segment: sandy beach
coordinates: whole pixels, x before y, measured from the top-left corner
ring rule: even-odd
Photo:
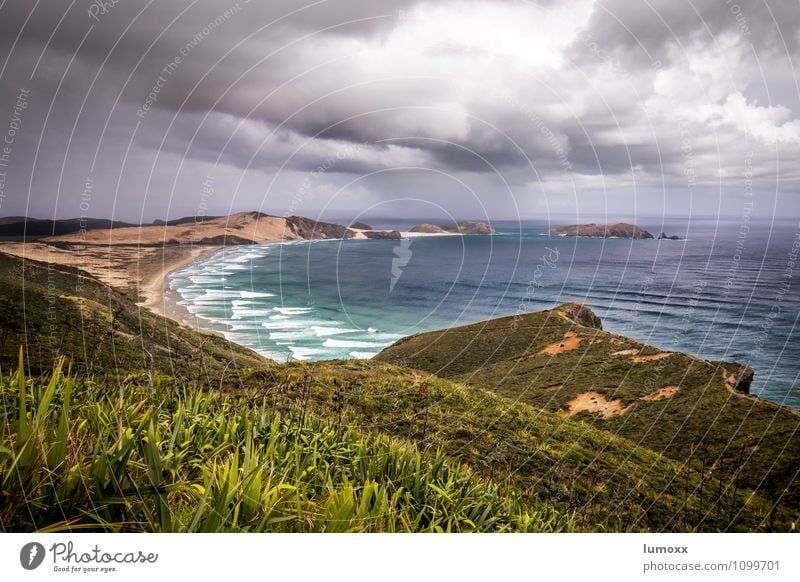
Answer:
[[[0,251],[21,258],[80,269],[113,287],[133,295],[141,306],[158,314],[185,323],[169,306],[165,297],[166,283],[170,273],[194,262],[199,261],[224,248],[220,245],[175,245],[153,246],[121,245],[76,245],[65,248],[38,242],[0,242]]]
[[[463,233],[451,232],[427,232],[405,231],[377,230],[379,229],[368,230],[364,229],[349,228],[356,234],[351,238],[354,240],[366,240],[369,238],[366,233],[371,232],[387,233],[394,232],[398,232],[401,238],[437,237],[446,236],[463,236]]]
[[[168,278],[171,273],[196,262],[201,261],[223,249],[223,246],[207,246],[203,247],[165,247],[164,259],[159,268],[145,269],[139,284],[139,305],[152,311],[161,316],[170,318],[183,323],[187,323],[176,311],[174,305],[170,303],[166,295]],[[174,250],[178,252],[170,252]]]

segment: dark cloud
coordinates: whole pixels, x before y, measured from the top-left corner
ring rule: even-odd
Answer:
[[[272,211],[288,206],[301,190],[304,208],[318,209],[334,200],[348,208],[421,190],[458,209],[465,195],[460,187],[430,177],[445,174],[472,186],[493,209],[508,213],[524,198],[529,209],[560,193],[596,192],[599,187],[652,189],[654,207],[662,203],[665,187],[686,194],[688,168],[699,182],[693,187],[713,192],[742,180],[745,158],[764,191],[780,183],[791,207],[800,169],[800,91],[795,74],[800,36],[800,14],[795,3],[770,1],[737,4],[723,0],[635,2],[620,0],[553,2],[454,0],[447,2],[336,0],[302,3],[286,0],[228,2],[224,0],[121,1],[101,14],[90,0],[67,3],[44,0],[37,3],[7,2],[0,9],[0,117],[11,114],[14,97],[24,87],[32,92],[23,130],[16,144],[1,212],[73,215],[87,175],[97,182],[96,214],[115,212],[125,219],[192,213],[198,178],[213,174],[230,190],[227,207],[268,206]],[[493,193],[498,183],[511,186],[510,199]]]

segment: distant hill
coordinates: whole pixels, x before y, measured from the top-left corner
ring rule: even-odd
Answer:
[[[353,238],[355,232],[341,225],[317,221],[299,216],[280,217],[257,212],[241,212],[230,216],[214,217],[187,217],[158,224],[92,230],[80,236],[70,234],[47,238],[47,242],[69,244],[138,245],[144,246],[177,244],[214,245],[256,244],[288,240],[333,239]]]
[[[578,304],[566,304],[552,310],[496,319],[467,326],[410,336],[383,350],[374,360],[398,364],[485,389],[541,409],[586,422],[681,462],[699,474],[709,473],[727,481],[730,490],[736,487],[752,488],[800,518],[800,482],[797,478],[800,461],[800,413],[747,394],[754,373],[747,365],[702,360],[682,353],[663,350],[603,330],[599,319],[591,310]],[[725,512],[724,501],[722,506],[710,506],[710,512]]]
[[[83,219],[79,218],[67,219],[39,219],[15,216],[0,218],[0,237],[20,237],[25,236],[34,237],[64,235],[75,233],[85,230],[131,227],[135,225],[124,222],[93,218]]]
[[[610,237],[634,239],[653,239],[654,237],[651,233],[635,225],[627,223],[619,223],[608,225],[590,223],[592,224],[573,225],[551,228],[549,232],[553,236],[572,236],[595,237]]]
[[[374,229],[369,225],[365,223],[361,222],[354,222],[349,225],[350,228],[354,229],[370,231]]]
[[[23,217],[0,217],[0,237],[35,237],[56,245],[123,245],[146,246],[181,245],[223,245],[256,244],[288,240],[368,238],[373,239],[400,239],[402,234],[398,231],[374,230],[364,223],[356,222],[349,227],[338,224],[318,221],[300,216],[281,217],[254,211],[237,213],[227,216],[190,216],[169,220],[156,220],[149,224],[138,225],[126,222],[92,218],[84,219],[43,220]],[[413,228],[410,232],[440,234],[493,234],[496,230],[486,223],[474,221],[461,221],[453,225],[445,226],[422,224]]]

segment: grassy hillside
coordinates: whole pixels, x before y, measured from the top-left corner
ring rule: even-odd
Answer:
[[[608,531],[691,531],[760,530],[769,527],[771,506],[757,495],[750,495],[729,481],[720,483],[710,476],[704,478],[674,461],[587,424],[529,406],[474,387],[469,387],[403,368],[361,361],[335,361],[272,366],[258,392],[279,406],[294,406],[376,434],[386,434],[416,443],[419,448],[439,450],[467,464],[474,471],[493,480],[510,485],[528,498],[548,503],[562,513],[573,514],[580,529]],[[790,527],[783,514],[776,517],[776,527]]]
[[[794,515],[748,490],[739,479],[711,466],[705,473],[592,426],[592,416],[566,417],[550,405],[525,401],[480,388],[470,379],[469,359],[500,365],[513,350],[496,351],[490,342],[480,342],[462,354],[456,382],[394,365],[350,361],[274,364],[213,335],[199,334],[137,308],[129,296],[113,290],[78,271],[25,262],[0,256],[3,316],[0,386],[0,527],[14,532],[41,529],[94,529],[122,531],[566,531],[692,531],[789,529]],[[588,313],[560,314],[566,325],[583,333],[599,333]],[[49,375],[61,352],[71,357],[71,373]],[[25,346],[25,363],[19,368],[19,345]],[[544,325],[541,333],[560,333]]]
[[[0,381],[0,531],[319,532],[356,531],[555,531],[572,528],[571,520],[544,503],[527,500],[515,492],[480,477],[456,461],[436,452],[420,453],[412,444],[362,433],[295,410],[281,413],[265,399],[216,394],[199,390],[184,392],[128,384],[118,393],[106,383],[62,376],[60,366],[50,379],[27,380],[22,365],[15,374]]]
[[[0,370],[7,372],[16,368],[19,346],[24,344],[29,374],[50,373],[59,356],[65,355],[73,359],[75,372],[81,374],[110,374],[135,377],[146,376],[153,383],[160,374],[200,386],[216,386],[238,382],[236,373],[243,367],[263,364],[263,360],[256,354],[214,335],[195,332],[138,307],[128,295],[103,284],[80,270],[19,259],[0,253]]]
[[[107,380],[63,375],[61,363],[52,377],[25,378],[24,367],[0,380],[0,525],[7,531],[59,530],[148,531],[687,531],[756,530],[766,527],[770,507],[763,500],[727,486],[719,497],[714,483],[705,483],[666,458],[584,425],[481,391],[393,367],[357,362],[328,362],[306,367],[296,364],[251,371],[245,383],[254,387],[222,392],[129,382],[114,386]]]
[[[754,490],[770,500],[778,513],[781,507],[796,518],[800,504],[800,416],[794,411],[745,394],[753,373],[748,367],[729,363],[703,361],[681,353],[667,352],[601,330],[599,319],[589,310],[572,303],[553,310],[509,317],[443,331],[417,335],[398,342],[381,353],[376,359],[421,370],[477,387],[489,389],[504,397],[587,423],[689,465],[691,472],[704,479],[716,478],[735,487]]]

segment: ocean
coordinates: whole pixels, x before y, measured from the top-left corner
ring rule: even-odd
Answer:
[[[569,301],[582,301],[601,317],[604,328],[668,350],[682,351],[704,358],[745,362],[756,370],[752,394],[800,409],[800,332],[796,329],[800,312],[800,226],[796,220],[764,221],[745,216],[734,220],[699,219],[636,221],[656,236],[662,231],[684,237],[680,241],[558,237],[547,236],[549,226],[568,222],[492,222],[499,234],[491,236],[454,236],[388,240],[308,241],[230,248],[170,275],[168,294],[195,324],[276,360],[300,359],[368,358],[405,335],[547,308]],[[407,228],[412,224],[389,220],[370,221],[374,228]]]

